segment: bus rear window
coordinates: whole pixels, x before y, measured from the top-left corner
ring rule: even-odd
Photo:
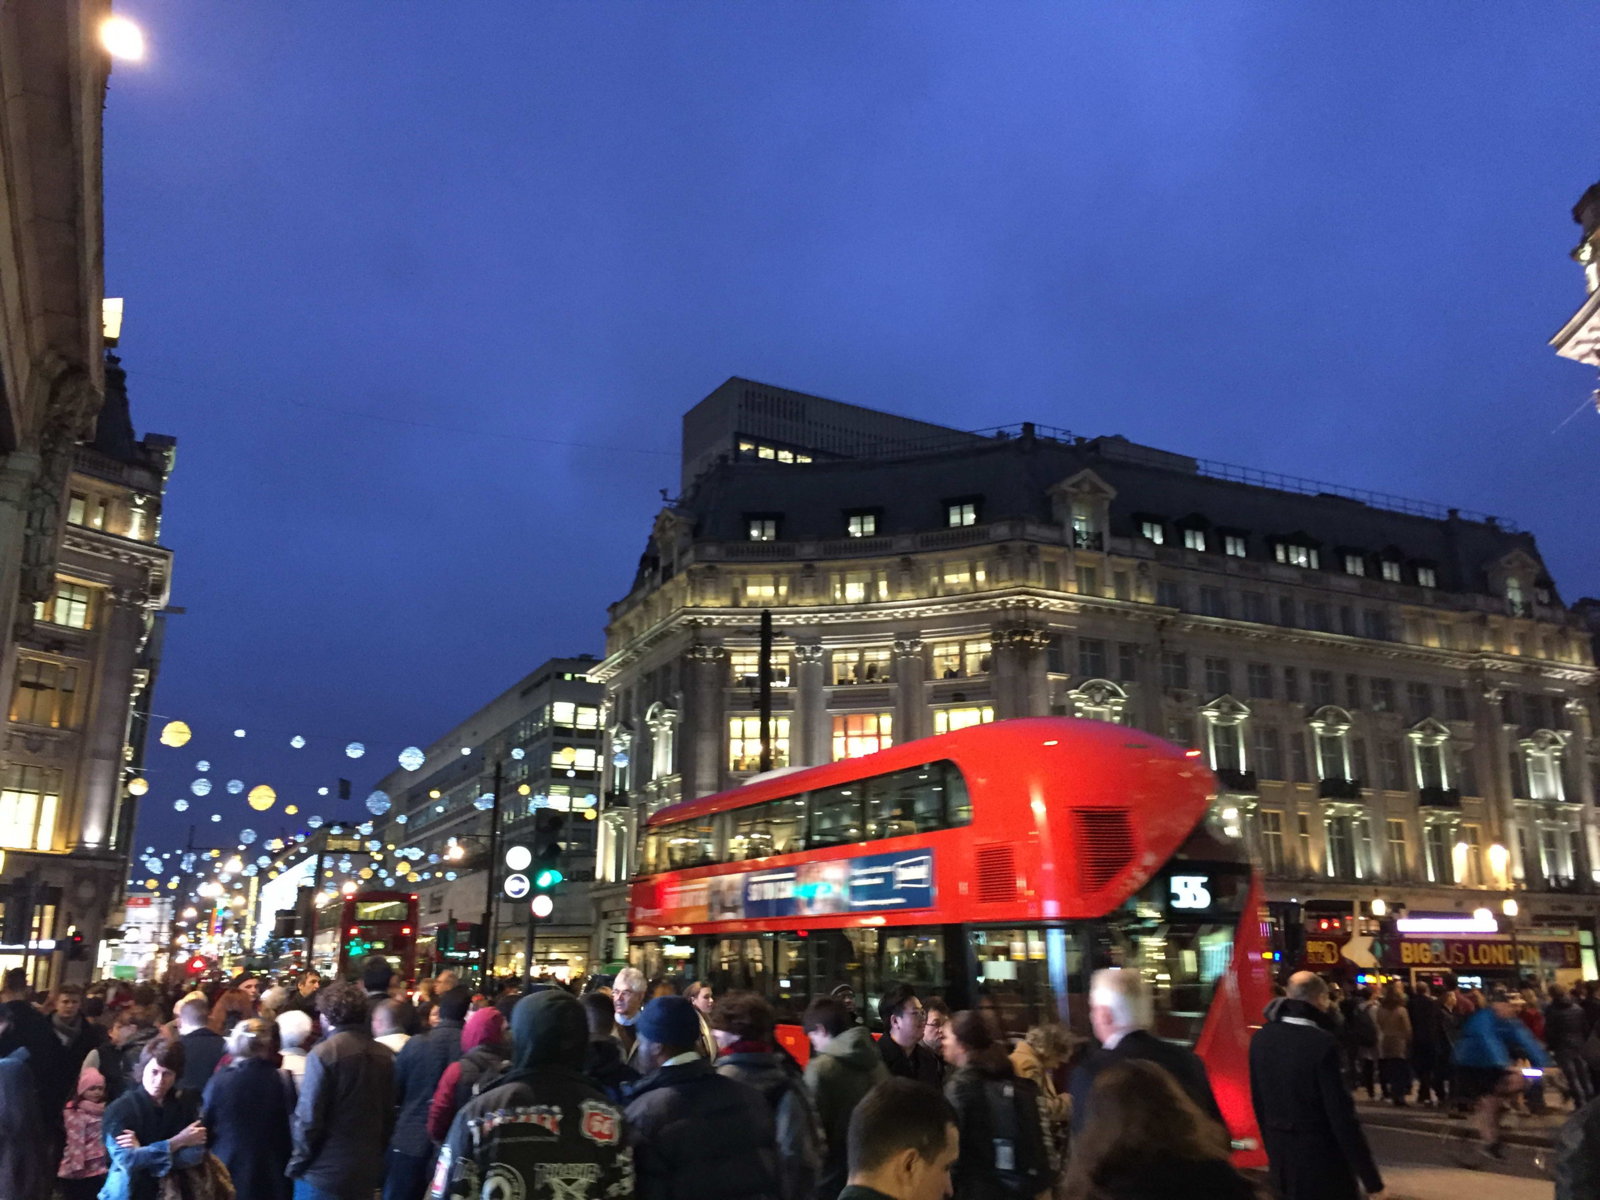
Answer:
[[[402,901],[368,901],[353,904],[353,920],[357,922],[404,921],[407,915],[407,904]]]

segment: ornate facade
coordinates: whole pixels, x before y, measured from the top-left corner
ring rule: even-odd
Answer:
[[[1395,910],[1461,912],[1525,892],[1524,918],[1591,927],[1597,907],[1591,645],[1548,578],[1533,539],[1493,519],[1273,476],[1267,478],[1110,438],[1084,439],[1028,427],[952,449],[788,463],[731,456],[701,471],[682,498],[658,514],[632,590],[611,609],[606,658],[593,674],[605,684],[609,771],[600,853],[602,955],[620,945],[637,822],[657,807],[747,780],[760,758],[758,615],[770,609],[776,631],[770,740],[774,767],[815,764],[977,722],[1049,712],[1126,723],[1195,747],[1219,774],[1218,821],[1249,842],[1285,915],[1320,900],[1363,915],[1377,898]]]

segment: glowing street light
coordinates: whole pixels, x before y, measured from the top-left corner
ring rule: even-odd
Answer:
[[[1388,909],[1387,903],[1382,897],[1371,900],[1370,907],[1370,911],[1373,917],[1380,918],[1384,917],[1387,913]]]
[[[1519,912],[1519,906],[1516,899],[1508,897],[1502,901],[1502,911],[1504,915],[1510,918],[1515,918]]]
[[[113,15],[106,18],[99,26],[99,38],[103,49],[114,58],[129,61],[141,61],[145,55],[145,40],[141,28],[126,17]]]

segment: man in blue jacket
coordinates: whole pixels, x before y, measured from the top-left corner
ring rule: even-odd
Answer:
[[[1500,1116],[1507,1098],[1524,1084],[1515,1062],[1522,1059],[1539,1068],[1548,1066],[1548,1056],[1526,1025],[1515,1017],[1507,992],[1496,988],[1487,1006],[1468,1018],[1453,1049],[1457,1076],[1457,1094],[1461,1099],[1477,1101],[1477,1119],[1485,1153],[1497,1159],[1505,1156],[1500,1135]]]

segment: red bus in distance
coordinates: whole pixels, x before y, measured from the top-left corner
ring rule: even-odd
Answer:
[[[882,1028],[875,1006],[888,987],[904,981],[959,1008],[989,1008],[1010,1036],[1048,1019],[1088,1035],[1088,977],[1102,966],[1140,969],[1154,997],[1154,1034],[1193,1047],[1204,1061],[1243,1164],[1263,1163],[1248,1092],[1247,1041],[1271,996],[1263,895],[1234,820],[1215,817],[1216,780],[1195,754],[1128,726],[1063,718],[1026,718],[981,725],[814,768],[763,777],[736,789],[667,807],[647,819],[630,899],[631,957],[650,979],[663,974],[760,991],[774,1000],[782,1020],[793,1022],[811,999],[847,985],[870,1028]],[[785,1029],[784,1042],[803,1061],[808,1048],[797,1030]]]
[[[316,926],[311,943],[311,966],[324,973],[349,978],[358,973],[364,961],[373,954],[385,958],[403,980],[416,978],[418,895],[395,891],[369,890],[338,894],[316,909]]]

